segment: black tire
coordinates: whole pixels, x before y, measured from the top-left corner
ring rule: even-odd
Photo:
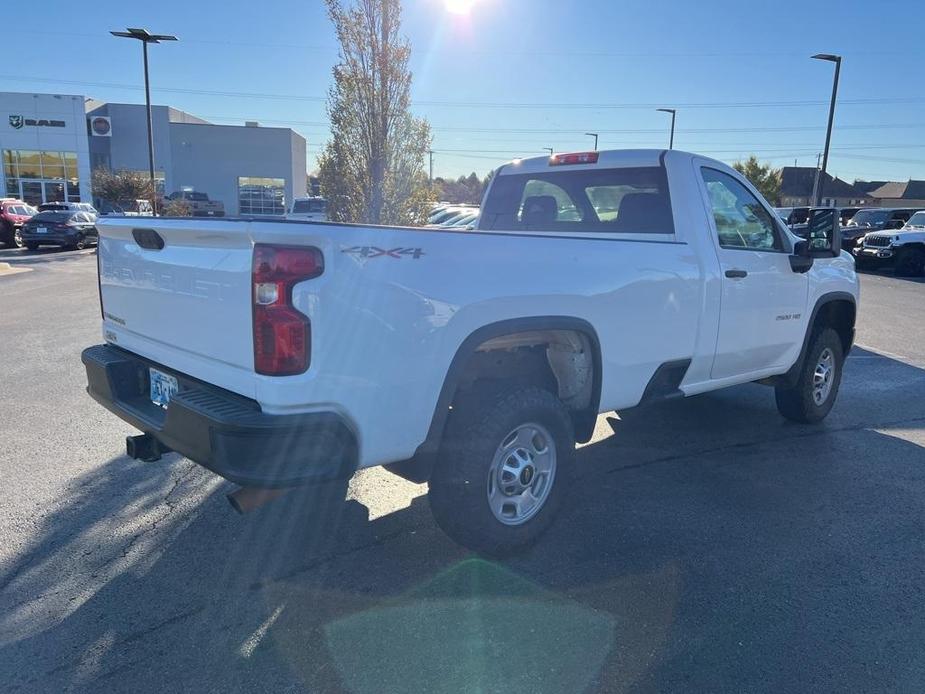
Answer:
[[[9,245],[14,248],[22,248],[24,244],[21,233],[21,229],[17,228],[13,232],[10,238],[11,239]]]
[[[31,251],[35,251],[39,248],[39,244],[38,243],[30,242],[26,242],[25,246],[26,246],[27,250]]]
[[[469,397],[454,407],[430,482],[428,497],[433,516],[441,529],[454,541],[474,551],[490,556],[501,557],[526,549],[539,538],[552,522],[561,505],[574,470],[575,438],[570,416],[562,402],[548,391],[532,386],[485,389],[478,397]],[[554,473],[546,476],[550,485],[543,502],[537,505],[534,514],[517,525],[502,523],[489,506],[489,478],[501,479],[490,474],[496,456],[514,431],[529,424],[539,425],[549,434],[550,442],[540,435],[543,450],[552,450],[555,457]],[[523,484],[530,488],[530,480],[538,481],[531,473]],[[523,473],[515,482],[525,480]]]
[[[843,368],[844,356],[841,339],[837,332],[830,328],[823,328],[815,333],[812,338],[795,385],[788,387],[777,386],[775,392],[777,408],[782,416],[793,421],[803,423],[816,423],[822,421],[831,410],[837,397]],[[817,367],[827,349],[831,355],[832,363],[830,381],[826,396],[821,402],[817,401],[815,394],[816,388],[814,381]]]
[[[66,246],[66,250],[83,250],[86,246],[86,237],[82,234],[78,234],[78,235],[74,243]]]
[[[897,253],[895,261],[895,274],[899,276],[916,277],[921,276],[925,270],[925,251],[921,248],[913,246],[908,248],[901,248]]]

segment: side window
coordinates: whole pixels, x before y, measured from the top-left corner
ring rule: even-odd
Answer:
[[[715,222],[720,245],[724,248],[763,251],[779,251],[783,249],[782,243],[778,235],[776,226],[771,216],[749,190],[732,176],[711,168],[701,168],[702,174],[708,194]]]
[[[531,227],[541,227],[558,222],[579,222],[583,220],[583,215],[569,194],[561,187],[552,182],[535,179],[526,181],[518,210],[517,221]]]

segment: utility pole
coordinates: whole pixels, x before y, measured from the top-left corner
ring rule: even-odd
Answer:
[[[814,200],[814,206],[820,206],[823,195],[829,152],[839,80],[841,63],[842,59],[841,56],[829,54],[817,54],[811,57],[814,59],[823,60],[835,63],[835,67],[832,92],[829,111],[825,144],[822,162],[821,173],[819,177],[820,181]]]
[[[143,59],[147,122],[147,129],[149,164],[149,174],[153,197],[152,204],[153,212],[157,214],[157,202],[154,157],[153,130],[153,123],[149,81],[148,58],[148,44],[164,41],[178,41],[177,37],[172,35],[162,35],[150,34],[146,29],[134,28],[129,28],[124,32],[111,31],[112,36],[128,38],[140,41],[143,47]]]
[[[671,114],[671,125],[670,138],[669,149],[673,149],[673,144],[675,128],[676,110],[667,108],[658,108],[657,111],[669,113]]]
[[[429,151],[428,149],[429,159],[429,179],[432,184],[433,181],[433,158],[434,152],[431,148]]]
[[[817,161],[816,165],[812,197],[810,204],[812,206],[819,206],[817,194],[820,189],[820,160],[822,156],[822,153],[817,153]],[[820,199],[821,195],[819,195]]]

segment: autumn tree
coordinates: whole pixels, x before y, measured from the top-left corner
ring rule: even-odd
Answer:
[[[92,174],[92,189],[95,197],[113,205],[141,199],[147,200],[154,205],[155,192],[148,173],[128,170],[118,170],[114,171],[101,167],[94,170]]]
[[[776,205],[779,201],[781,185],[781,169],[775,169],[769,164],[761,164],[756,156],[752,155],[745,162],[737,161],[733,164],[734,168],[748,179],[769,203]]]
[[[411,73],[409,69],[410,45],[400,34],[400,0],[325,0],[340,47],[339,62],[333,69],[334,82],[329,92],[327,109],[333,133],[318,160],[322,191],[328,202],[328,215],[334,221],[405,225],[424,222],[430,191],[423,161],[431,141],[430,128],[425,120],[415,118],[410,111]]]

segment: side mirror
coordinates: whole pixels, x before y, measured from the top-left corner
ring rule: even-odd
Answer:
[[[806,237],[809,247],[809,252],[812,257],[837,257],[841,251],[841,229],[837,210],[833,208],[818,208],[810,211],[807,227]]]
[[[794,243],[793,254],[789,256],[790,265],[793,272],[801,274],[809,271],[814,263],[814,258],[811,252],[809,241],[804,240]]]

